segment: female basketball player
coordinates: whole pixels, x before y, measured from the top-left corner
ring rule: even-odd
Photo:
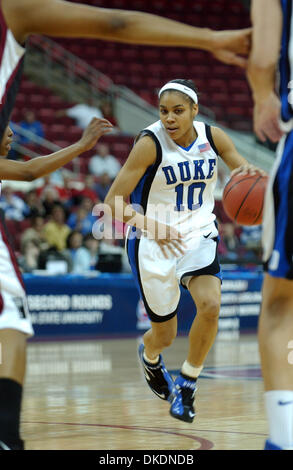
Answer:
[[[0,285],[1,289],[0,298],[0,419],[0,450],[17,449],[23,449],[23,444],[19,434],[19,426],[21,405],[22,389],[25,371],[26,345],[27,336],[33,334],[31,323],[29,318],[23,281],[13,252],[7,240],[2,222],[0,222]],[[92,148],[101,136],[109,132],[113,126],[106,119],[93,119],[78,142],[64,149],[50,155],[41,157],[25,162],[0,159],[0,174],[2,180],[11,180],[30,181],[43,176],[56,170],[84,152]],[[0,145],[0,155],[5,157],[10,149],[13,134],[11,129],[7,127]]]
[[[132,203],[142,206],[141,213],[127,208],[129,216],[124,216],[123,221],[132,226],[126,242],[130,264],[152,325],[151,329],[145,333],[139,353],[149,387],[162,399],[172,401],[170,412],[174,417],[191,423],[195,415],[193,404],[197,378],[202,370],[204,361],[216,337],[221,294],[221,272],[217,256],[218,230],[215,222],[213,193],[216,185],[218,155],[232,171],[240,167],[244,173],[258,171],[241,156],[228,136],[220,129],[194,120],[198,112],[198,101],[196,89],[191,80],[172,80],[159,91],[159,102],[160,120],[151,125],[140,134],[126,162],[114,182],[105,200],[115,215],[115,198],[122,197],[125,209],[128,196]],[[177,333],[177,311],[180,295],[179,284],[188,289],[196,305],[197,313],[189,334],[189,349],[187,358],[174,385],[164,365],[161,355],[162,350],[171,344]]]
[[[197,28],[160,17],[140,12],[105,9],[61,0],[0,0],[0,27],[1,31],[0,46],[0,141],[2,140],[14,103],[20,80],[25,49],[25,41],[30,34],[44,34],[48,36],[94,38],[140,44],[193,47],[210,51],[215,57],[223,62],[241,66],[245,66],[247,62],[243,55],[247,55],[250,44],[250,29],[238,31],[213,31],[206,28]],[[19,420],[20,398],[21,392],[14,392],[4,384],[2,377],[14,376],[13,368],[17,363],[23,372],[24,354],[24,347],[14,340],[15,330],[5,330],[0,329],[0,343],[8,348],[9,353],[6,357],[5,371],[0,369],[0,440],[5,441],[4,437],[10,434],[10,441],[17,441],[13,436],[18,435],[16,424]],[[0,274],[6,271],[1,268],[1,255],[0,258]],[[18,174],[20,179],[23,166]],[[11,361],[6,360],[10,353]],[[3,446],[9,448],[4,441]]]

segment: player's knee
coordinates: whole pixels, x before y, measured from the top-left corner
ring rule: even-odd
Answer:
[[[219,316],[220,308],[220,301],[221,300],[216,297],[210,296],[211,297],[204,298],[199,300],[196,305],[197,307],[198,313],[202,315],[206,320],[213,321],[217,321]]]
[[[173,342],[176,336],[177,332],[173,329],[164,329],[161,331],[156,333],[156,338],[161,347],[166,348],[170,346]]]
[[[262,314],[264,315],[271,321],[277,323],[281,322],[286,315],[287,314],[292,315],[292,299],[285,296],[279,297],[273,296],[267,300],[263,305]]]

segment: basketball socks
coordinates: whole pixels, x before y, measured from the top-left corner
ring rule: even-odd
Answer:
[[[197,367],[192,366],[187,360],[183,363],[183,365],[181,369],[182,375],[183,373],[186,377],[187,376],[192,379],[197,379],[203,368],[203,366]]]
[[[271,391],[265,392],[265,403],[269,427],[269,441],[279,447],[284,448],[293,447],[293,391],[280,390],[276,391]]]
[[[143,357],[147,364],[148,363],[152,365],[157,365],[159,363],[160,359],[160,357],[158,356],[154,359],[152,359],[148,358],[144,350]]]
[[[0,378],[0,450],[24,450],[24,444],[20,437],[19,431],[20,423],[21,404],[22,396],[22,386],[13,380],[5,378]]]

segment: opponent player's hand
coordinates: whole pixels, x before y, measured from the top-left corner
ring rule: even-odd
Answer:
[[[211,52],[214,56],[216,58],[220,61],[227,64],[239,66],[243,68],[247,67],[247,57],[249,53],[251,46],[251,37],[252,29],[250,28],[241,30],[225,31],[213,31],[213,36]]]
[[[282,131],[279,124],[280,116],[281,104],[279,99],[276,94],[272,92],[267,99],[261,102],[255,102],[254,111],[254,130],[259,139],[264,143],[267,138],[274,142],[278,142],[283,135]]]
[[[85,151],[92,149],[100,138],[102,136],[109,133],[113,128],[113,126],[107,119],[93,118],[90,123],[84,131],[79,143],[82,147],[84,152]]]
[[[258,174],[265,177],[268,176],[266,172],[262,169],[253,165],[254,164],[245,164],[247,165],[242,165],[239,167],[233,170],[230,175],[231,179],[233,176],[240,175],[254,175]]]
[[[155,240],[159,246],[162,252],[164,257],[168,259],[171,256],[179,257],[177,256],[184,255],[186,247],[183,237],[174,227],[161,223],[157,223],[156,226],[154,237]]]

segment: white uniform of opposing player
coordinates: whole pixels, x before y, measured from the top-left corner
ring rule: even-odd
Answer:
[[[30,335],[34,334],[29,315],[25,290],[22,278],[17,263],[16,259],[8,240],[3,223],[0,220],[0,329],[16,329],[26,334]]]
[[[188,286],[189,279],[195,275],[206,274],[221,276],[220,269],[217,259],[217,243],[218,233],[213,212],[214,206],[214,192],[217,176],[217,153],[211,135],[209,126],[201,122],[194,121],[194,127],[198,138],[186,149],[176,144],[167,133],[161,121],[157,121],[142,132],[140,136],[149,135],[155,141],[157,150],[157,159],[155,164],[149,168],[131,195],[131,203],[141,205],[145,212],[146,217],[153,218],[163,223],[168,223],[177,229],[184,237],[187,248],[185,255],[175,258],[164,258],[160,248],[155,241],[146,236],[136,237],[134,228],[128,235],[127,248],[130,262],[142,297],[151,320],[159,322],[168,320],[176,314],[180,296],[179,282],[184,286]]]
[[[34,334],[29,316],[23,281],[17,263],[16,259],[7,237],[3,223],[0,220],[0,329],[16,329],[29,335]],[[1,43],[0,58],[0,135],[2,139],[14,102],[17,89],[19,85],[23,64],[23,58],[26,50],[17,42],[5,22],[1,8],[0,10]]]

